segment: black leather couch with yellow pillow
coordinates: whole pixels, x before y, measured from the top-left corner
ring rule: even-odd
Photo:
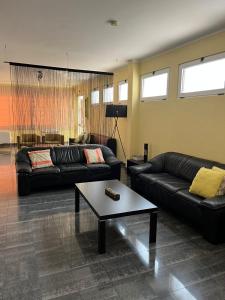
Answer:
[[[206,239],[213,243],[225,242],[225,196],[217,196],[207,199],[190,193],[189,190],[191,184],[194,178],[201,167],[212,168],[214,165],[225,170],[225,165],[220,163],[195,157],[173,152],[169,152],[158,155],[144,164],[130,167],[131,179],[131,184],[133,189],[157,205],[166,208],[183,217],[198,228]]]
[[[121,162],[117,159],[113,153],[108,147],[101,145],[78,145],[74,146],[44,147],[30,147],[24,148],[17,152],[16,157],[16,165],[18,188],[19,195],[28,195],[32,190],[36,190],[45,187],[73,184],[77,182],[93,181],[115,179],[120,179]],[[41,150],[43,149],[50,149],[50,155],[54,166],[36,169],[32,169],[28,153],[30,151],[37,150]],[[105,163],[89,164],[86,163],[86,159],[84,155],[84,149],[94,149],[97,148],[101,148]]]

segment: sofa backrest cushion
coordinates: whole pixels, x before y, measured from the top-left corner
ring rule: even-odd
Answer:
[[[178,176],[182,177],[182,178],[187,180],[190,182],[192,182],[200,168],[203,167],[211,169],[213,166],[213,162],[208,160],[203,159],[189,156],[188,155],[186,161],[184,161],[179,170]]]
[[[217,162],[213,162],[213,166],[220,168],[225,170],[225,164],[219,163]]]
[[[161,153],[163,154],[160,154],[156,156],[150,160],[149,159],[149,163],[153,166],[151,166],[151,171],[152,173],[156,173],[163,172],[164,170],[165,161],[165,157],[166,153]]]
[[[221,165],[221,164],[211,161],[179,153],[173,152],[168,152],[160,155],[150,160],[150,163],[152,163],[154,167],[153,172],[155,168],[157,172],[157,165],[159,170],[159,172],[166,172],[174,175],[175,176],[180,177],[189,181],[190,182],[192,182],[197,173],[201,167],[212,168],[213,165],[217,166]]]
[[[57,165],[62,164],[73,163],[77,163],[81,161],[81,158],[78,146],[65,146],[61,147],[54,147],[55,157],[55,161],[52,162]]]
[[[183,154],[171,152],[169,152],[165,154],[164,167],[164,172],[166,172],[174,175],[179,177],[180,175],[180,171],[182,168],[182,166],[187,159],[187,156]]]

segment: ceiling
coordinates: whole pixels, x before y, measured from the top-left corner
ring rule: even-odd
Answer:
[[[179,45],[189,41],[225,28],[225,0],[219,0],[119,0],[9,0],[0,0],[0,82],[7,82],[9,78],[9,66],[2,61],[10,61],[93,70],[110,71],[125,64],[128,60],[143,58]],[[112,27],[105,22],[109,19],[115,19],[119,21],[119,27]]]

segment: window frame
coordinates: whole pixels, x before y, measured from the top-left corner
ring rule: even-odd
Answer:
[[[118,86],[118,101],[124,103],[124,102],[128,101],[128,87],[129,89],[128,84],[128,80],[126,79],[124,80],[119,81]],[[127,99],[121,100],[120,97],[120,86],[126,83],[127,85]]]
[[[91,92],[91,105],[99,105],[100,103],[100,90],[96,88],[97,89],[93,89]],[[93,103],[92,100],[92,93],[94,92],[98,92],[99,96],[98,102]]]
[[[200,65],[203,63],[205,63],[218,60],[224,58],[225,58],[225,52],[217,54],[215,54],[208,56],[199,58],[179,65],[178,80],[178,98],[182,98],[180,99],[193,97],[200,96],[207,96],[224,95],[225,93],[225,85],[223,89],[215,89],[199,91],[191,92],[181,92],[182,84],[182,73],[183,69],[187,67]]]
[[[140,98],[142,102],[149,101],[168,100],[169,84],[170,68],[168,67],[161,69],[148,73],[141,75],[140,81],[141,79],[140,88]],[[167,80],[167,84],[166,95],[154,96],[143,97],[143,87],[144,79],[147,78],[157,75],[164,74],[162,73],[167,73],[168,75]]]
[[[114,101],[114,86],[112,85],[108,85],[104,87],[103,88],[103,95],[102,100],[103,104],[113,103]],[[112,88],[113,90],[112,101],[104,101],[105,95],[105,90],[109,88]]]

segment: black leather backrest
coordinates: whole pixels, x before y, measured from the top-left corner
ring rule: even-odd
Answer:
[[[182,178],[192,182],[197,173],[201,167],[212,168],[212,166],[217,164],[215,162],[199,158],[179,153],[173,152],[167,152],[169,153],[165,153],[164,168],[164,172],[166,172]]]
[[[84,156],[84,151],[85,147],[87,149],[93,149],[100,148],[102,151],[103,156],[106,161],[107,157],[114,156],[115,156],[111,149],[103,145],[97,144],[88,144],[86,145],[78,145],[77,147],[79,148],[81,159],[81,161],[85,163],[86,161],[85,154]]]
[[[62,164],[73,163],[77,163],[81,161],[81,158],[78,146],[63,146],[61,147],[54,147],[55,157],[55,161],[52,163],[55,163],[57,165]]]
[[[213,161],[212,163],[214,164],[212,165],[222,169],[225,169],[225,164],[223,164],[216,162]]]
[[[165,158],[164,171],[168,173],[172,174],[176,176],[179,176],[180,174],[180,170],[182,167],[183,163],[187,160],[187,156],[184,154],[177,153],[173,152],[169,152],[165,154]]]
[[[155,173],[162,172],[164,171],[165,159],[165,157],[166,153],[161,153],[163,154],[160,154],[156,156],[150,160],[148,162],[152,165],[151,170],[151,172]]]
[[[198,158],[189,156],[187,156],[187,160],[184,162],[179,170],[179,171],[178,175],[183,178],[191,182],[192,182],[197,173],[201,167],[212,168],[213,164],[213,162],[211,161]]]
[[[28,154],[28,152],[38,150],[50,149],[50,154],[53,162],[54,164],[55,156],[54,149],[50,147],[25,147],[23,148],[17,152],[16,157],[16,162],[22,162],[29,163],[30,165],[30,160]]]

